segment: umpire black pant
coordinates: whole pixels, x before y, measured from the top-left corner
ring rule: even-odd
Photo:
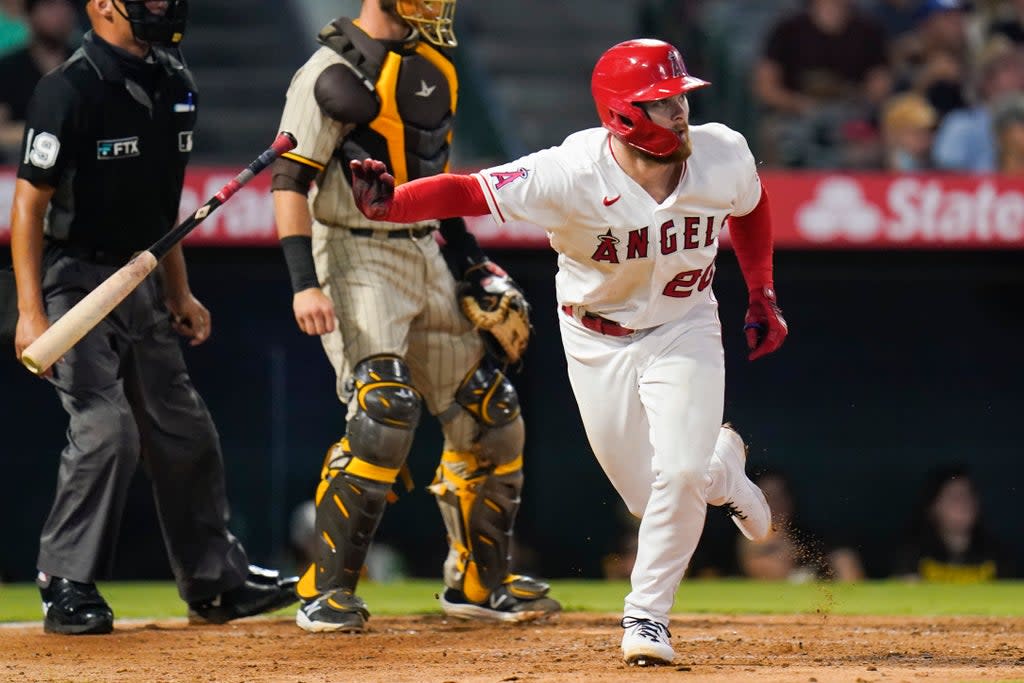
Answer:
[[[162,534],[181,598],[187,601],[203,600],[243,583],[249,562],[241,544],[227,529],[228,514],[223,463],[218,434],[206,406],[192,384],[156,278],[151,276],[54,366],[52,382],[69,417],[68,442],[61,455],[55,499],[41,535],[38,570],[84,583],[107,576],[111,569],[127,492],[140,457],[150,478]],[[46,249],[43,291],[47,314],[52,321],[66,312],[124,263],[97,263],[76,252],[50,245]]]

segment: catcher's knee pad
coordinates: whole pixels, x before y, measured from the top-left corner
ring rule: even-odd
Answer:
[[[430,490],[436,495],[449,537],[449,552],[444,568],[446,586],[459,589],[472,601],[481,602],[506,579],[509,573],[511,537],[523,483],[522,456],[518,456],[503,464],[486,464],[469,452],[445,451]]]
[[[450,410],[455,413],[445,420],[445,433],[449,449],[472,452],[488,463],[499,464],[508,462],[522,453],[525,437],[518,397],[515,389],[504,373],[485,360],[479,363],[466,377],[456,391],[456,405]]]
[[[411,385],[410,372],[403,360],[395,356],[376,356],[363,360],[355,366],[352,379],[354,408],[348,421],[346,435],[353,459],[345,470],[361,476],[364,463],[389,468],[400,468],[408,454],[422,409],[422,397]]]
[[[298,589],[300,597],[309,599],[329,589],[344,588],[354,591],[367,552],[386,505],[389,492],[408,454],[421,410],[421,397],[409,383],[409,371],[401,360],[393,356],[381,356],[364,360],[356,366],[354,375],[355,413],[349,420],[345,437],[329,449],[323,466],[315,500],[316,514],[317,552],[313,563],[300,582]]]

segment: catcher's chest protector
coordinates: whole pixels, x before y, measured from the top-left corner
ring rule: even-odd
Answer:
[[[347,175],[350,160],[370,157],[385,161],[397,184],[447,171],[453,119],[456,108],[458,82],[454,66],[448,54],[416,38],[404,41],[379,41],[371,38],[348,19],[339,19],[324,28],[319,35],[320,42],[335,51],[367,90],[357,95],[365,97],[370,92],[376,99],[375,116],[370,120],[353,122],[358,125],[343,141],[335,153]]]

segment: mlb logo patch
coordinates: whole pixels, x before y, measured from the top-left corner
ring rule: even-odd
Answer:
[[[101,140],[97,141],[97,159],[102,160],[136,157],[140,156],[139,137],[130,137],[117,139]]]
[[[193,147],[193,131],[181,131],[178,135],[178,144],[179,152],[187,153],[192,151]]]

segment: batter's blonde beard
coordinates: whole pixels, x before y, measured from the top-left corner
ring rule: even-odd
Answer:
[[[671,153],[667,156],[661,157],[655,156],[641,150],[638,150],[651,161],[658,164],[671,165],[685,162],[692,154],[692,144],[688,134],[686,140],[681,140],[679,146]]]

